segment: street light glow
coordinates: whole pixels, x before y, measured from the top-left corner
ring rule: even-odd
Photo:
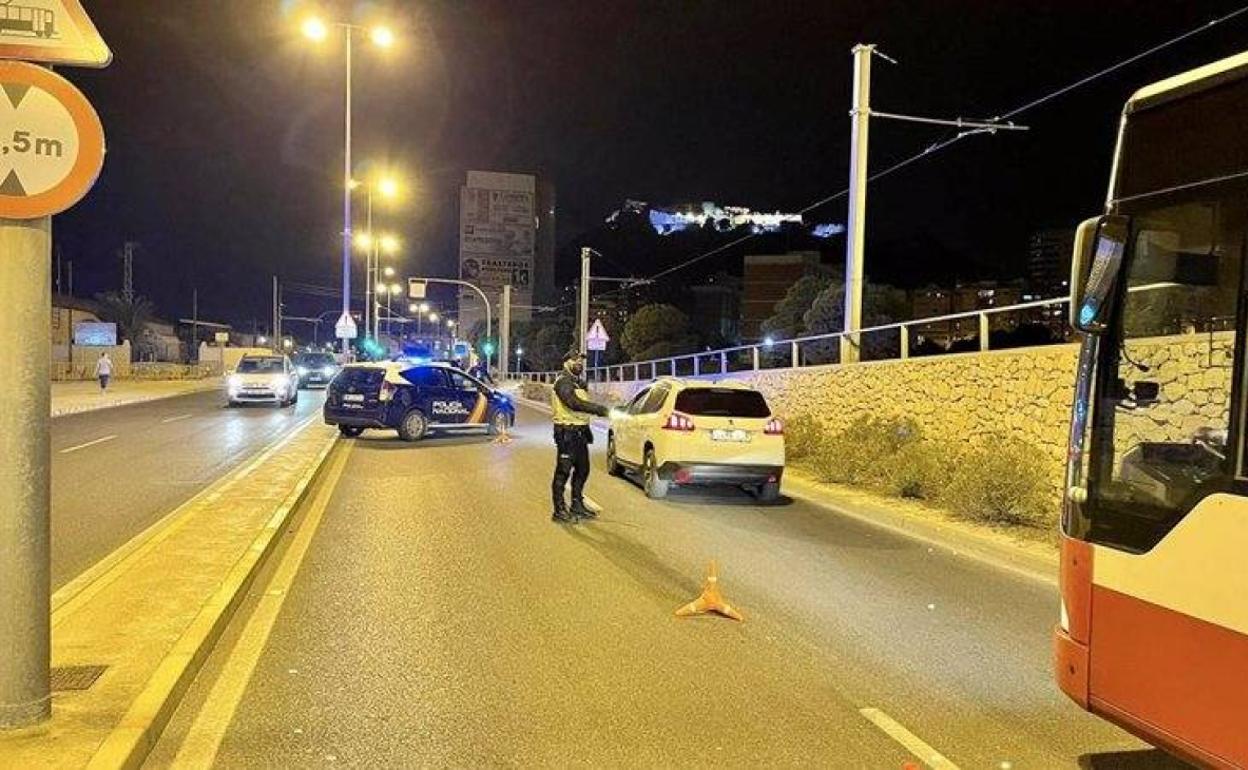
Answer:
[[[356,235],[354,239],[355,244],[359,249],[367,251],[373,246],[373,239],[371,233],[367,232],[361,232]]]
[[[399,185],[396,179],[392,177],[384,177],[378,181],[377,186],[378,193],[384,198],[391,199],[397,197],[399,190]]]
[[[447,327],[451,329],[455,328],[456,324],[456,322],[452,319],[447,319],[446,323]]]
[[[430,309],[429,303],[425,302],[421,302],[419,305],[419,312],[424,313],[428,313]]]
[[[429,318],[430,322],[437,323],[439,320],[439,316],[435,311],[434,313],[430,313]]]
[[[313,17],[309,17],[302,23],[302,32],[304,36],[313,41],[320,42],[326,39],[328,35],[328,27],[324,21],[319,18]]]
[[[397,252],[400,246],[398,238],[392,235],[381,235],[379,241],[380,249],[388,254],[393,254]],[[387,273],[389,276],[391,273]]]
[[[372,42],[380,48],[389,48],[393,46],[395,41],[395,36],[393,32],[389,27],[383,26],[377,26],[372,29],[370,35]]]
[[[385,294],[388,290],[387,285],[383,282],[379,282],[375,285],[375,289],[378,294]]]
[[[389,290],[391,294],[397,296],[403,291],[403,287],[399,283],[394,283],[389,286]]]
[[[393,277],[395,273],[394,268],[390,266],[386,266],[383,271],[384,277]],[[384,245],[384,239],[383,242]]]
[[[410,303],[408,307],[408,312],[414,314],[420,312],[420,307],[415,303]]]

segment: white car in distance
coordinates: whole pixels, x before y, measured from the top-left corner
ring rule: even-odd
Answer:
[[[285,407],[295,404],[298,399],[299,379],[296,371],[286,355],[248,355],[241,358],[236,369],[226,378],[227,404],[232,407],[246,403],[265,403]]]

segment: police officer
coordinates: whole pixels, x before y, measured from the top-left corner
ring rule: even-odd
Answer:
[[[593,416],[606,416],[609,409],[589,400],[587,384],[583,378],[585,366],[585,355],[574,347],[566,355],[562,370],[553,387],[551,399],[557,458],[552,484],[553,511],[552,521],[571,524],[578,519],[589,519],[597,515],[585,508],[583,492],[590,470],[588,445],[592,442],[591,420]],[[566,507],[562,491],[571,476],[571,508]]]

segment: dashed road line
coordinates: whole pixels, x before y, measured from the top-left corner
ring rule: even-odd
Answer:
[[[171,423],[190,418],[192,415],[188,413],[167,418],[161,420],[162,424],[166,424]]]
[[[63,449],[61,449],[59,453],[66,454],[74,452],[93,446],[116,439],[118,436],[115,434],[106,436],[81,444]]]
[[[927,766],[933,770],[959,770],[957,766],[886,713],[876,708],[861,708],[858,712],[895,741],[904,747]]]

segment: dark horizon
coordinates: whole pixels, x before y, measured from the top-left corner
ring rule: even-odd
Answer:
[[[1114,0],[1089,13],[1079,5],[963,3],[958,13],[897,2],[784,10],[762,3],[660,5],[638,2],[606,6],[555,2],[358,3],[357,17],[386,16],[400,29],[400,50],[387,60],[361,47],[356,66],[355,157],[399,166],[417,184],[404,208],[382,220],[405,237],[400,271],[455,275],[458,186],[469,168],[536,173],[557,187],[559,245],[574,246],[627,198],[660,204],[703,200],[767,210],[795,211],[846,187],[851,46],[873,41],[901,64],[875,64],[874,104],[878,109],[941,117],[990,118],[1234,9],[1230,2],[1144,3]],[[342,51],[312,49],[298,36],[298,2],[224,3],[184,3],[134,23],[134,10],[98,3],[88,9],[116,54],[112,67],[101,71],[62,69],[93,100],[104,122],[110,151],[99,184],[78,207],[56,220],[56,242],[65,260],[73,260],[81,297],[120,287],[117,253],[127,238],[142,243],[135,265],[136,286],[168,319],[189,315],[192,289],[198,286],[201,318],[239,323],[268,317],[270,277],[330,287],[340,286]],[[1239,51],[1248,23],[1243,16],[1022,115],[1031,132],[971,138],[871,186],[867,270],[872,275],[872,250],[926,242],[924,272],[951,276],[988,267],[1002,274],[1021,274],[1027,238],[1034,231],[1073,225],[1100,210],[1118,116],[1126,96],[1143,84]],[[948,134],[941,130],[876,120],[872,127],[871,168],[878,170]],[[635,254],[612,254],[612,261],[644,276],[671,265]],[[339,300],[304,295],[289,311],[302,315],[334,308]],[[843,222],[843,198],[812,212],[818,221]]]

